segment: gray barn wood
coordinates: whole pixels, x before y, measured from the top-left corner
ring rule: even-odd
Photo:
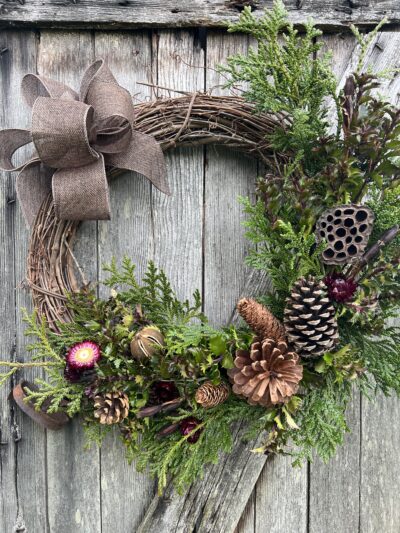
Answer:
[[[13,0],[0,3],[0,23],[4,25],[28,25],[47,26],[55,28],[66,27],[122,28],[153,27],[190,27],[197,26],[220,27],[237,18],[243,4],[242,0],[162,0],[127,0],[118,2],[114,0],[68,0],[64,2],[57,0]],[[382,0],[378,2],[371,0],[286,0],[285,4],[290,14],[291,21],[300,25],[311,16],[321,26],[333,29],[347,26],[351,22],[366,26],[374,25],[386,15],[392,24],[400,23],[400,8],[398,0]],[[273,0],[254,0],[253,4],[257,12],[261,12],[262,8],[271,7]]]
[[[194,485],[186,496],[178,498],[168,490],[163,498],[155,497],[155,482],[125,463],[122,447],[115,435],[99,450],[83,451],[83,432],[77,420],[59,433],[44,432],[9,405],[7,387],[0,392],[0,533],[35,533],[194,532],[251,533],[397,533],[400,528],[400,467],[397,460],[397,444],[400,439],[400,402],[390,398],[373,405],[356,395],[348,413],[352,431],[338,457],[326,466],[317,461],[301,470],[293,470],[287,457],[268,459],[248,453],[252,445],[238,442],[234,455],[222,459],[221,465],[207,469],[204,480]],[[138,99],[155,97],[154,90],[137,82],[145,82],[185,90],[209,90],[221,94],[223,81],[213,68],[232,53],[248,49],[248,38],[212,28],[206,32],[189,29],[114,31],[117,26],[218,26],[238,12],[227,8],[223,0],[197,1],[137,1],[133,2],[79,1],[68,3],[29,0],[0,4],[0,24],[28,24],[38,29],[0,31],[0,127],[23,126],[29,123],[29,110],[20,102],[19,85],[23,73],[35,70],[77,86],[85,68],[96,57],[105,57],[119,81]],[[268,280],[242,266],[248,246],[240,226],[241,213],[236,196],[253,194],[258,169],[254,161],[221,148],[208,147],[171,152],[167,158],[173,197],[165,198],[140,177],[128,173],[112,184],[113,219],[109,222],[84,223],[75,250],[89,279],[102,280],[101,264],[114,256],[131,255],[142,274],[148,259],[154,259],[172,279],[180,296],[188,297],[197,286],[202,290],[205,310],[214,324],[227,323],[238,295],[266,292]],[[28,237],[15,196],[14,178],[2,173],[0,184],[0,238],[3,245],[0,254],[0,355],[27,359],[20,307],[30,305],[29,294],[22,288]],[[305,0],[301,9],[295,9],[295,2],[286,2],[293,20],[300,23],[310,14],[326,25],[340,26],[349,22],[373,23],[386,13],[397,23],[400,9],[395,1],[369,2],[344,2]],[[359,54],[353,38],[346,34],[325,36],[326,46],[333,50],[335,71],[341,83]],[[400,34],[395,31],[380,34],[365,61],[380,70],[397,65]],[[106,31],[53,31],[43,26],[103,27]],[[398,103],[400,76],[384,86],[391,100]]]

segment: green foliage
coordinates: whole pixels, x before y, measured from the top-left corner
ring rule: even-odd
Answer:
[[[158,485],[160,494],[165,487],[169,478],[172,477],[177,491],[182,494],[193,481],[203,478],[203,467],[208,464],[215,464],[219,461],[221,453],[228,453],[232,451],[233,443],[232,425],[236,422],[246,420],[250,427],[256,427],[255,433],[259,433],[265,425],[265,408],[251,406],[235,397],[231,397],[227,402],[211,409],[180,410],[178,414],[152,424],[151,428],[144,435],[138,447],[131,442],[128,445],[128,456],[131,460],[136,459],[137,469],[150,471],[150,474],[158,478]],[[194,416],[201,422],[197,428],[203,430],[197,443],[193,444],[188,443],[187,440],[196,430],[183,437],[178,430],[166,438],[162,438],[157,435],[166,423],[173,424],[179,422],[189,416]]]
[[[379,86],[379,80],[376,75],[365,73],[354,73],[347,81],[339,100],[343,116],[343,139],[330,138],[321,143],[317,151],[327,163],[319,178],[319,183],[326,191],[326,200],[328,205],[334,205],[338,203],[361,202],[365,196],[378,189],[384,191],[398,186],[400,177],[400,145],[399,141],[400,129],[400,110],[375,95],[375,91]]]
[[[296,419],[299,429],[291,431],[291,435],[293,442],[297,448],[292,452],[294,459],[294,465],[300,466],[303,460],[312,461],[314,450],[325,463],[335,454],[337,446],[342,445],[345,432],[348,431],[345,415],[346,406],[350,398],[351,390],[348,383],[341,384],[336,381],[332,374],[328,372],[323,383],[319,387],[311,388],[304,398]]]
[[[375,243],[385,231],[394,226],[400,224],[400,185],[390,189],[385,189],[381,190],[377,188],[370,191],[370,197],[366,203],[371,208],[374,213],[375,217],[372,235],[371,236],[370,243]],[[400,236],[396,236],[398,237],[388,246],[384,250],[384,256],[386,260],[392,258],[400,247]]]
[[[316,247],[314,234],[309,234],[305,228],[300,228],[297,232],[291,222],[285,222],[280,218],[273,223],[265,214],[265,207],[261,199],[253,206],[249,199],[242,198],[241,201],[248,218],[243,225],[248,229],[246,235],[255,245],[248,256],[247,261],[252,267],[264,270],[269,274],[275,292],[267,298],[266,302],[278,317],[282,316],[285,301],[293,284],[299,277],[311,275],[321,277],[324,271],[320,259],[320,255],[325,245],[321,244]]]
[[[324,134],[326,128],[324,99],[328,96],[335,97],[335,79],[329,67],[330,55],[318,53],[323,45],[319,38],[321,34],[311,21],[305,23],[305,35],[300,35],[288,21],[288,15],[282,0],[276,0],[272,9],[259,18],[254,16],[249,7],[244,9],[238,22],[230,24],[228,32],[243,32],[252,36],[257,42],[257,48],[250,48],[246,55],[240,54],[229,58],[227,66],[220,69],[230,78],[226,87],[232,87],[244,82],[247,87],[244,92],[245,99],[256,104],[258,111],[275,112],[288,117],[287,125],[273,135],[274,149],[289,152],[301,152],[306,162],[312,158],[312,149],[316,140]]]
[[[28,326],[25,332],[26,336],[33,336],[36,340],[28,346],[28,350],[33,352],[32,361],[45,360],[44,369],[47,375],[47,380],[39,379],[34,380],[39,390],[31,390],[26,387],[27,401],[34,403],[37,409],[41,408],[44,402],[48,403],[46,410],[51,413],[59,411],[64,411],[71,417],[80,412],[81,408],[82,391],[80,387],[67,382],[63,377],[63,373],[65,366],[65,361],[61,354],[54,347],[53,342],[57,336],[49,331],[44,316],[39,322],[36,312],[30,317],[25,311],[24,320]]]
[[[368,333],[359,328],[352,327],[350,323],[344,323],[341,328],[341,336],[351,344],[353,350],[354,358],[359,358],[367,371],[362,384],[366,390],[380,391],[387,395],[393,392],[400,396],[400,328],[397,326],[382,326],[380,332],[375,336],[368,335]]]
[[[105,280],[104,284],[115,289],[119,286],[127,287],[122,296],[122,301],[127,304],[142,305],[145,310],[149,320],[159,325],[177,323],[186,323],[196,318],[204,322],[205,318],[201,311],[201,297],[198,289],[194,292],[193,297],[194,303],[190,304],[188,300],[180,301],[172,289],[169,281],[163,271],[156,268],[153,262],[149,262],[148,267],[141,284],[137,281],[135,274],[135,266],[129,258],[125,257],[122,262],[122,267],[121,271],[118,270],[115,259],[108,265],[103,266],[104,271],[109,273],[110,277]]]

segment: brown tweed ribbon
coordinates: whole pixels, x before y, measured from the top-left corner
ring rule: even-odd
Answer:
[[[145,176],[162,192],[169,194],[169,188],[165,176],[165,163],[161,147],[152,136],[135,131],[135,115],[130,93],[119,85],[103,60],[96,60],[86,71],[82,80],[79,95],[69,87],[59,82],[32,74],[25,75],[21,84],[23,96],[32,110],[32,129],[9,129],[0,131],[0,169],[19,172],[17,179],[17,192],[26,220],[32,224],[45,197],[52,191],[57,218],[69,220],[97,220],[110,218],[110,208],[106,166],[135,171]],[[12,164],[12,155],[21,147],[32,142],[34,146],[34,153],[28,161],[17,167]]]

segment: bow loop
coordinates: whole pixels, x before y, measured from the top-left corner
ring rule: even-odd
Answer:
[[[38,97],[59,98],[70,100],[79,100],[79,95],[69,87],[62,83],[45,77],[32,74],[28,74],[23,77],[21,84],[21,90],[24,98],[29,107],[33,107],[35,102]]]
[[[130,122],[123,116],[114,115],[97,123],[95,132],[96,136],[93,140],[93,147],[104,153],[118,153],[126,150],[129,146],[132,135],[132,127]]]
[[[32,108],[32,130],[0,130],[0,167],[6,170],[21,170],[17,184],[17,189],[24,213],[29,223],[32,223],[44,197],[51,187],[57,217],[69,220],[106,219],[110,217],[109,196],[105,165],[140,172],[162,191],[169,194],[168,184],[165,179],[165,164],[161,147],[153,137],[134,131],[134,111],[130,94],[119,85],[103,60],[98,60],[87,69],[83,77],[79,95],[63,83],[31,74],[22,79],[22,91],[25,99]],[[16,150],[32,141],[37,153],[20,167],[13,166],[12,156]],[[45,175],[36,176],[40,167],[45,168]]]
[[[39,157],[44,164],[52,168],[77,168],[91,163],[98,159],[98,154],[90,147],[88,131],[92,128],[94,116],[93,108],[81,102],[52,98],[38,97],[34,104],[32,112],[32,138]]]

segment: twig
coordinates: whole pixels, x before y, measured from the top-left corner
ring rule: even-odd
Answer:
[[[14,368],[22,368],[41,367],[56,366],[60,366],[59,363],[55,362],[29,362],[23,363],[19,362],[1,361],[0,362],[0,366],[4,366]]]
[[[379,254],[381,249],[386,245],[393,241],[395,237],[399,234],[400,227],[396,225],[384,232],[383,234],[374,245],[369,248],[360,259],[356,265],[350,270],[348,277],[355,279],[361,270],[374,258]]]
[[[167,90],[165,91],[173,92],[178,94],[187,95],[192,94],[188,91],[183,91],[166,87],[151,83],[143,82],[137,82],[138,85],[141,85],[150,87],[156,89]]]

